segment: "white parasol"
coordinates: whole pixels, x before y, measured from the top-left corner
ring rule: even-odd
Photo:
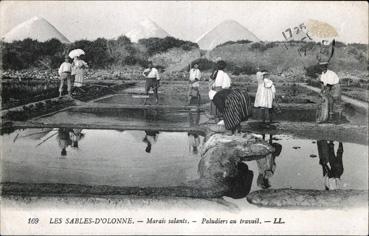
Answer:
[[[71,51],[70,50],[69,57],[73,59],[73,58],[78,57],[85,54],[85,52],[81,49],[75,49]]]

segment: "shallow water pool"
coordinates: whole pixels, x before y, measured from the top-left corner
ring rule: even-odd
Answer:
[[[138,130],[128,130],[124,131],[108,130],[50,129],[26,129],[16,131],[11,134],[2,136],[2,146],[3,154],[1,162],[2,170],[2,182],[37,183],[54,183],[92,185],[104,185],[126,187],[159,187],[180,186],[189,181],[198,179],[198,164],[201,158],[199,154],[205,138],[198,133],[189,132],[165,132]],[[270,136],[266,135],[265,139],[280,147],[280,153],[272,159],[262,159],[244,162],[253,173],[251,191],[267,187],[275,188],[324,189],[323,166],[319,164],[321,157],[318,152],[317,140],[299,139],[290,136],[282,135]],[[350,143],[340,143],[333,141],[319,141],[320,144],[333,145],[333,153],[337,156],[338,147],[343,150],[342,164],[334,164],[336,169],[343,168],[337,188],[350,189],[368,189],[368,174],[367,170],[368,160],[368,146]]]

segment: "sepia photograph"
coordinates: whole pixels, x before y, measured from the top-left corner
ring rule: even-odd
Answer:
[[[368,106],[369,102],[368,3],[364,1],[46,1],[26,1],[6,0],[0,2],[0,76],[1,80],[0,173],[0,235],[368,235]]]

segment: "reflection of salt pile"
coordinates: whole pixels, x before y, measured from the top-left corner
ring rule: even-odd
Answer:
[[[221,23],[210,31],[201,36],[197,41],[198,44],[201,49],[210,50],[214,48],[218,45],[224,43],[228,41],[247,40],[251,41],[256,42],[260,41],[255,35],[246,28],[237,22],[233,20],[228,20]]]
[[[17,40],[23,40],[29,38],[37,40],[43,42],[49,40],[53,38],[57,39],[63,43],[69,43],[70,41],[60,32],[51,24],[48,21],[41,17],[36,16],[18,25],[8,32],[1,38],[6,42],[11,42]]]
[[[132,42],[137,42],[139,39],[155,37],[158,38],[164,38],[170,35],[164,30],[154,22],[148,19],[144,19],[146,20],[141,21],[136,28],[132,30],[125,34],[126,36],[130,38]]]

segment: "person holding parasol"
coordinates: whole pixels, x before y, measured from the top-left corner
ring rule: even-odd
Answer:
[[[72,69],[72,76],[75,76],[74,84],[74,88],[75,87],[79,88],[83,86],[84,74],[85,70],[83,69],[88,68],[88,64],[80,58],[81,56],[85,54],[85,52],[81,49],[74,49],[69,53],[69,57],[73,58]]]

